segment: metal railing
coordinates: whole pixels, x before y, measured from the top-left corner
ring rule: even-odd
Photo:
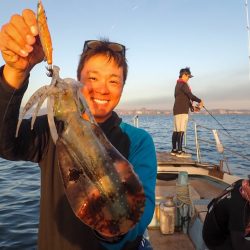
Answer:
[[[191,123],[188,124],[193,124],[193,129],[194,134],[189,138],[190,134],[190,126],[184,135],[184,148],[189,151],[195,152],[196,158],[197,163],[206,164],[206,158],[208,158],[208,154],[204,156],[204,152],[208,153],[211,152],[214,157],[216,166],[219,163],[220,168],[223,168],[225,164],[228,173],[231,173],[229,166],[229,162],[231,155],[234,155],[250,162],[250,158],[236,151],[229,147],[225,146],[228,141],[226,137],[232,137],[234,146],[238,144],[236,143],[241,143],[241,145],[246,144],[250,147],[250,145],[243,141],[240,141],[239,138],[234,138],[227,130],[223,129],[215,129],[204,126],[199,124],[191,118],[190,119]],[[139,114],[135,114],[132,119],[133,124],[135,127],[139,127]],[[193,148],[189,148],[190,144]],[[187,143],[189,144],[187,147]]]
[[[134,126],[138,128],[139,126],[139,116],[137,115],[136,114],[133,118],[133,122]]]
[[[221,156],[220,159],[220,168],[223,168],[224,162],[227,168],[227,172],[230,174],[231,172],[229,167],[228,160],[225,153],[226,151],[238,156],[246,160],[250,161],[250,158],[229,148],[224,146],[221,139],[219,135],[219,130],[215,129],[213,129],[203,126],[199,125],[195,122],[193,120],[194,126],[195,143],[196,153],[196,158],[198,163],[202,163],[202,159],[200,143],[202,142],[203,143],[215,146],[219,155]],[[199,131],[200,127],[204,130],[208,130],[206,134],[210,132],[213,135],[211,140],[205,139],[200,136]],[[232,137],[230,138],[237,139],[228,134],[223,133],[223,136]],[[250,145],[245,142],[240,141],[240,142],[248,145]],[[239,141],[240,140],[238,138],[237,141]]]

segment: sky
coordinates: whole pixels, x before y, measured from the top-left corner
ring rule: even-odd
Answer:
[[[76,79],[76,70],[80,54],[85,40],[98,39],[104,37],[112,41],[124,44],[127,49],[126,53],[129,67],[128,76],[120,103],[118,109],[172,109],[174,101],[174,88],[181,68],[189,66],[194,77],[189,81],[193,94],[203,100],[207,109],[250,109],[249,47],[245,0],[92,0],[73,0],[69,1],[55,0],[42,0],[44,5],[53,42],[54,64],[60,67],[61,78],[71,77]],[[36,11],[37,0],[0,0],[0,26],[8,22],[12,14],[20,14],[25,7]],[[46,62],[42,62],[32,70],[29,87],[24,97],[23,103],[40,87],[50,83],[50,79],[46,75]],[[0,56],[0,65],[5,64]]]

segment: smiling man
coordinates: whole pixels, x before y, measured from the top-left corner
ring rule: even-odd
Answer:
[[[44,55],[38,35],[35,12],[25,9],[21,15],[13,15],[8,23],[2,27],[0,34],[0,47],[5,64],[0,70],[0,157],[13,161],[21,160],[39,163],[41,175],[40,221],[39,225],[38,246],[31,247],[46,250],[103,250],[107,249],[114,250],[126,250],[151,249],[148,241],[143,238],[143,234],[151,220],[154,212],[155,200],[155,188],[157,168],[155,148],[151,136],[145,131],[127,124],[113,111],[119,102],[127,76],[127,64],[125,55],[126,49],[123,45],[105,40],[100,41],[96,40],[86,41],[80,59],[77,71],[78,80],[83,84],[82,92],[96,120],[107,137],[116,148],[132,165],[142,184],[146,198],[146,202],[144,212],[136,225],[123,236],[112,238],[104,237],[80,221],[73,212],[65,195],[63,183],[60,175],[57,157],[57,148],[52,140],[46,116],[38,116],[33,130],[30,131],[31,119],[23,120],[17,139],[15,133],[21,101],[29,83],[29,77],[32,68],[43,60]]]
[[[84,53],[82,54],[78,68],[78,79],[84,84],[83,87],[82,92],[85,97],[96,120],[99,123],[103,122],[110,117],[114,108],[116,107],[120,100],[127,72],[127,66],[126,61],[121,60],[120,56],[115,54],[117,49],[121,53],[125,53],[125,47],[122,45],[105,41],[99,42],[101,41],[86,41],[84,47]],[[112,48],[116,49],[114,52]],[[98,52],[98,54],[94,53]]]

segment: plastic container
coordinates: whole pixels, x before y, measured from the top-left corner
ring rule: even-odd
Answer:
[[[174,233],[175,225],[175,205],[173,199],[173,197],[167,197],[165,201],[160,203],[159,209],[160,213],[160,230],[162,234],[172,234]]]

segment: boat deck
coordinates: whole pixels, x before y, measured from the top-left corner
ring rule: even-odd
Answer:
[[[182,164],[189,165],[195,165],[195,161],[190,157],[191,158],[182,158],[174,156],[173,156],[168,152],[157,152],[157,159],[158,165],[165,164],[177,165],[177,166]]]
[[[190,197],[193,201],[196,215],[202,222],[204,221],[207,209],[207,203],[213,198],[219,194],[223,190],[219,185],[215,185],[211,180],[205,178],[197,177],[190,175],[189,179]],[[174,234],[169,235],[165,235],[161,234],[159,227],[149,227],[148,230],[150,242],[155,250],[166,250],[164,249],[175,250],[179,249],[186,250],[194,250],[195,248],[193,243],[188,234],[183,234],[185,233],[175,231]],[[180,158],[173,156],[169,153],[165,152],[158,152],[157,155],[158,166],[158,170],[163,168],[162,167],[168,168],[168,166],[172,168],[182,169],[186,167],[193,167],[197,168],[196,162],[190,158]],[[174,196],[176,191],[176,175],[170,177],[164,178],[164,175],[158,174],[158,177],[156,187],[156,200],[160,201],[162,199],[167,196]]]
[[[165,235],[161,234],[159,230],[155,229],[150,229],[149,232],[150,241],[152,246],[154,250],[195,250],[195,248],[192,242],[188,236],[187,234],[179,233],[181,232],[176,232],[172,235]]]
[[[215,186],[210,183],[203,180],[195,179],[189,179],[190,191],[190,195],[193,202],[198,201],[197,204],[194,204],[196,216],[199,216],[200,220],[204,222],[207,210],[207,204],[209,200],[216,196],[220,194],[221,189]],[[195,249],[195,248],[188,234],[185,234],[181,232],[176,232],[171,235],[162,235],[159,228],[149,228],[148,230],[151,244],[155,250],[160,250],[166,249],[173,250],[181,249],[184,250],[191,250]],[[162,200],[159,197],[171,196],[175,196],[175,185],[176,181],[173,180],[169,181],[157,180],[156,195],[156,199]]]

